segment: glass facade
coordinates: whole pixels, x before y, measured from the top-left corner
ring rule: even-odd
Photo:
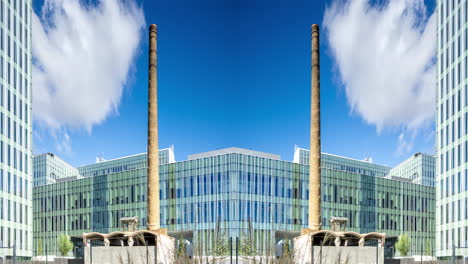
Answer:
[[[391,176],[395,176],[410,179],[414,183],[435,187],[435,156],[430,155],[422,153],[417,153],[412,156],[397,166],[391,169],[389,173]]]
[[[80,177],[79,170],[61,159],[57,156],[52,153],[46,153],[39,155],[35,155],[33,159],[33,180],[34,186],[36,186],[54,183],[63,179],[73,177]]]
[[[0,0],[0,244],[6,247],[16,246],[18,256],[26,258],[32,255],[32,141],[32,120],[31,109],[32,105],[31,86],[31,65],[32,61],[31,42],[31,20],[32,0]],[[0,256],[12,255],[12,248],[8,249],[0,249]]]
[[[322,153],[321,160],[322,158],[322,168],[327,169],[344,171],[368,176],[383,177],[388,175],[391,169],[391,167],[376,164],[362,160],[358,160],[354,159],[326,153]],[[304,149],[295,147],[294,159],[293,162],[302,164],[309,165],[309,150]]]
[[[242,237],[250,225],[258,251],[266,245],[265,241],[273,241],[274,230],[298,230],[307,226],[308,176],[308,165],[300,162],[283,161],[271,154],[267,155],[249,150],[236,149],[231,151],[224,150],[194,155],[185,161],[161,164],[160,169],[161,224],[171,230],[195,230],[195,235],[211,241],[220,225],[229,237]],[[435,188],[412,183],[405,179],[395,180],[377,176],[389,167],[322,153],[322,207],[323,223],[327,229],[329,216],[344,216],[350,218],[349,229],[361,233],[375,231],[384,232],[390,235],[410,234],[413,239],[414,250],[428,240],[434,243],[435,216]],[[56,241],[59,234],[64,232],[75,237],[93,231],[108,233],[120,230],[119,218],[129,216],[139,216],[141,229],[146,227],[146,154],[142,154],[109,161],[119,167],[129,164],[141,164],[123,169],[114,168],[105,162],[93,164],[93,171],[80,166],[80,171],[86,171],[93,176],[34,187],[34,245],[41,243],[49,248],[49,254],[57,253]],[[341,160],[345,167],[338,166]],[[301,150],[305,156],[308,150]]]
[[[468,4],[466,0],[439,0],[437,4],[437,88],[436,130],[437,134],[436,175],[437,202],[436,217],[437,255],[441,257],[452,256],[452,246],[468,247],[468,106],[468,52]],[[456,249],[456,255],[468,255],[468,249]]]
[[[132,155],[130,156],[111,160],[97,159],[96,164],[87,165],[78,167],[79,174],[85,177],[91,177],[105,175],[109,174],[114,173],[142,168],[146,168],[147,157],[145,152],[141,154]],[[175,162],[175,159],[173,147],[170,148],[159,150],[159,161],[161,165]]]

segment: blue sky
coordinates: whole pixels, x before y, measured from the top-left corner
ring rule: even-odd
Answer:
[[[91,164],[98,155],[108,159],[146,151],[147,105],[147,29],[150,23],[158,23],[159,142],[161,149],[175,144],[176,160],[184,160],[190,154],[233,146],[280,154],[284,160],[292,160],[294,144],[307,148],[309,144],[310,92],[310,24],[317,23],[322,25],[326,8],[331,9],[334,1],[258,1],[242,0],[216,1],[212,0],[196,1],[138,1],[136,6],[144,12],[144,27],[132,58],[121,96],[114,108],[99,121],[86,125],[69,124],[62,120],[58,125],[36,120],[34,138],[35,153],[54,152],[73,165]],[[321,67],[322,151],[359,159],[370,156],[376,164],[395,165],[415,152],[434,153],[433,121],[415,127],[399,124],[381,127],[351,106],[333,51],[323,29],[321,44]],[[402,133],[413,134],[410,145],[402,151],[398,150]],[[40,16],[44,1],[34,1],[35,12]],[[433,12],[435,0],[426,2],[429,15]],[[87,2],[87,8],[92,9],[95,4]],[[122,33],[121,38],[129,37]]]

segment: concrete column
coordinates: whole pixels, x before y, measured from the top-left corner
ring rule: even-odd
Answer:
[[[311,26],[311,44],[312,48],[311,57],[311,107],[311,123],[310,146],[309,175],[309,210],[308,212],[309,216],[308,220],[310,229],[315,230],[321,230],[321,150],[320,127],[320,69],[319,46],[319,28],[317,24]]]
[[[158,122],[157,85],[157,26],[153,23],[150,27],[149,36],[149,61],[148,92],[148,129],[147,164],[147,226],[148,230],[153,231],[160,228],[160,199],[159,194],[160,190],[159,179],[159,158],[158,135]]]

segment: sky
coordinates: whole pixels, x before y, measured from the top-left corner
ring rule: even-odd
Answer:
[[[434,18],[435,0],[355,1],[331,0],[323,1],[199,0],[147,1],[137,0],[106,0],[86,1],[64,0],[35,0],[34,4],[33,35],[33,78],[34,154],[53,152],[74,166],[93,163],[97,157],[109,159],[145,152],[147,140],[147,103],[148,27],[154,23],[158,25],[158,67],[159,147],[164,148],[174,145],[176,160],[186,160],[188,155],[232,146],[279,154],[284,160],[292,160],[295,145],[305,148],[309,147],[310,103],[310,26],[316,22],[321,28],[321,97],[322,151],[357,159],[371,158],[374,163],[393,166],[417,152],[434,153],[435,71],[435,22]]]

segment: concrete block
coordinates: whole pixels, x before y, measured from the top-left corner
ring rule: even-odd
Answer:
[[[318,246],[312,246],[311,240],[309,235],[304,235],[294,239],[294,264],[313,264],[317,263],[326,264],[335,264],[339,263],[348,264],[384,264],[384,249],[380,247],[354,247]],[[313,254],[313,259],[311,260]]]
[[[124,264],[128,263],[137,264],[145,264],[149,263],[154,264],[172,264],[174,261],[175,248],[174,247],[174,239],[170,237],[162,235],[159,235],[157,241],[157,246],[135,246],[131,247],[125,246],[126,247],[111,246],[107,247],[103,246],[99,247],[85,247],[84,253],[85,255],[85,264]]]

